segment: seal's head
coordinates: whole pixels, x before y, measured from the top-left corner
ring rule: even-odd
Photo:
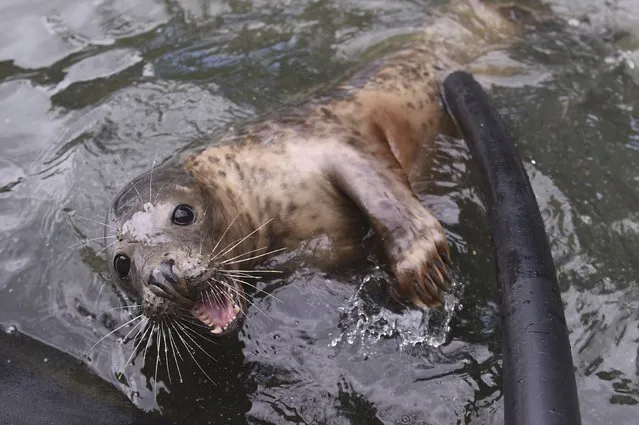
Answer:
[[[224,255],[229,220],[216,208],[213,193],[190,176],[181,165],[171,161],[154,170],[139,176],[116,196],[107,217],[106,235],[113,241],[107,248],[107,259],[111,273],[117,285],[140,302],[144,314],[151,320],[199,320],[213,335],[222,335],[236,330],[243,318],[246,296],[238,275],[233,275],[228,268],[228,256]]]

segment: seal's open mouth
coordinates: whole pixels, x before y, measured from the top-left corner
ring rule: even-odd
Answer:
[[[230,329],[234,328],[237,324],[241,315],[241,302],[239,299],[239,294],[243,289],[233,284],[214,282],[209,289],[202,292],[201,299],[195,303],[191,310],[191,314],[205,325],[209,327],[212,334],[219,335]]]

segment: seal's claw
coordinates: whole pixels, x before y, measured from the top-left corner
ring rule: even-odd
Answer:
[[[442,292],[448,289],[448,276],[443,258],[449,256],[448,245],[442,227],[437,225],[435,229],[416,233],[420,235],[406,249],[399,252],[391,268],[397,280],[396,286],[392,292],[398,293],[416,307],[422,308],[427,307],[433,308],[443,304]]]

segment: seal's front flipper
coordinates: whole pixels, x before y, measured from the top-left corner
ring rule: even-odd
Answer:
[[[445,263],[449,257],[449,250],[445,232],[438,221],[419,201],[411,189],[406,175],[390,149],[380,144],[374,152],[363,152],[353,149],[345,149],[342,154],[348,157],[335,162],[329,173],[334,184],[344,193],[352,199],[366,216],[382,241],[393,272],[397,280],[391,289],[391,294],[400,301],[406,300],[419,307],[433,307],[443,304],[441,290],[446,290],[448,281]]]

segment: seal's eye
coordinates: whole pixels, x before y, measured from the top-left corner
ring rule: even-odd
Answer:
[[[114,259],[114,268],[119,277],[124,280],[128,277],[131,267],[131,263],[130,258],[123,254],[117,254]]]
[[[187,225],[192,224],[195,220],[195,214],[191,206],[182,204],[176,207],[173,213],[172,218],[172,222],[177,225]]]

